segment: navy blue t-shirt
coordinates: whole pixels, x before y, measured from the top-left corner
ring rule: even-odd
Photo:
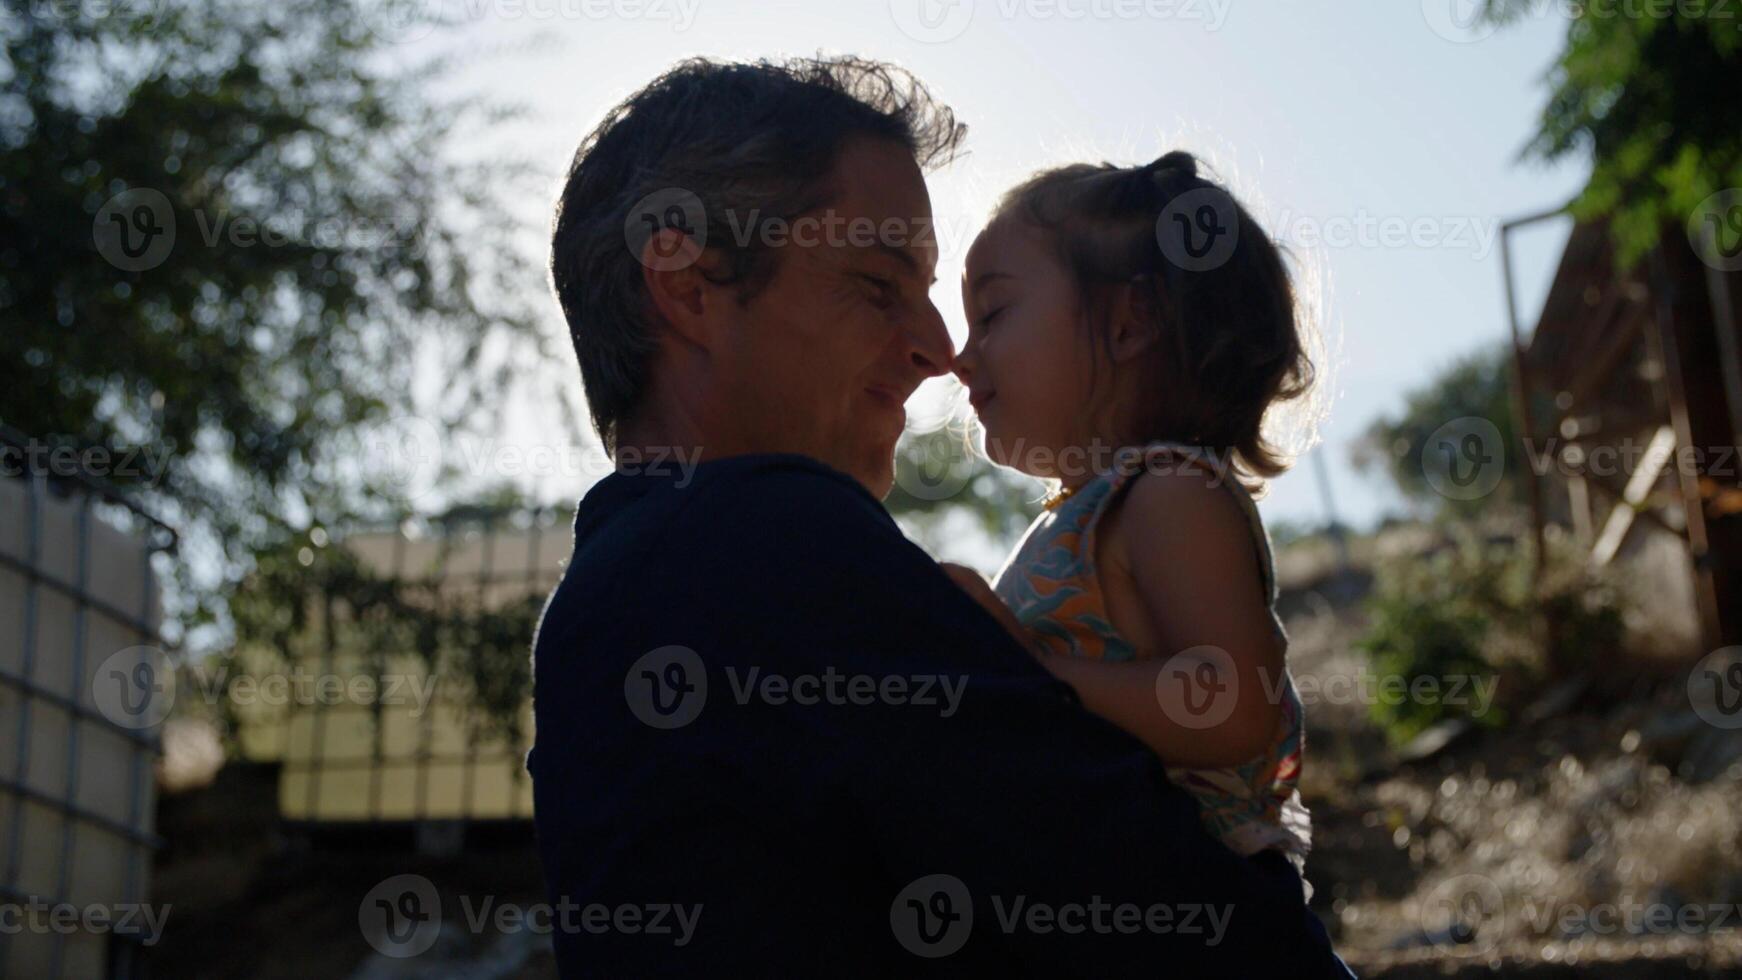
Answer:
[[[1144,745],[1090,713],[901,532],[880,503],[849,477],[805,457],[764,455],[709,461],[685,473],[611,474],[585,495],[575,519],[575,554],[546,610],[535,642],[535,744],[528,761],[559,964],[564,977],[883,977],[920,975],[1346,977],[1290,876],[1269,874],[1206,835],[1192,799],[1172,785]]]

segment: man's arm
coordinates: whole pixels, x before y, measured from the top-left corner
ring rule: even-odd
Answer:
[[[844,914],[889,916],[894,940],[910,915],[912,935],[946,937],[951,901],[932,885],[964,889],[973,902],[971,933],[960,950],[935,961],[941,966],[970,964],[981,951],[1013,952],[1038,973],[1180,969],[1182,975],[1330,975],[1332,959],[1298,897],[1208,836],[1189,797],[1170,784],[1144,745],[1083,710],[1069,687],[1053,678],[898,530],[876,502],[844,477],[816,466],[790,464],[761,468],[689,516],[707,528],[708,547],[696,559],[716,566],[696,611],[732,634],[709,671],[752,667],[723,661],[750,656],[767,674],[865,677],[874,697],[758,712],[758,726],[778,724],[783,736],[762,741],[782,756],[827,753],[826,764],[863,814],[862,830],[887,878],[887,892]],[[815,758],[793,758],[794,768],[814,771]]]

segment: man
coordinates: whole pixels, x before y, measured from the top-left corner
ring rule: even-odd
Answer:
[[[894,524],[877,500],[890,489],[905,400],[923,379],[948,370],[953,346],[928,294],[938,256],[922,169],[951,159],[965,130],[912,79],[882,64],[843,59],[769,64],[683,63],[616,108],[576,152],[555,220],[552,277],[575,343],[596,428],[620,466],[580,503],[574,557],[542,620],[535,649],[536,744],[528,760],[560,964],[565,976],[803,976],[1014,975],[1343,976],[1296,883],[1272,879],[1206,836],[1192,803],[1138,742],[1089,714]]]

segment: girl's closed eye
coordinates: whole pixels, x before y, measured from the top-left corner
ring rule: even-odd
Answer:
[[[990,326],[997,317],[1005,311],[1006,307],[1001,306],[983,315],[976,321],[976,325],[984,329]]]

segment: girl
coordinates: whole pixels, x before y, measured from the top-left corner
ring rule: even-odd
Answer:
[[[1273,608],[1276,592],[1270,547],[1250,493],[1288,465],[1259,432],[1268,408],[1307,393],[1314,374],[1297,321],[1290,278],[1277,248],[1227,192],[1199,176],[1192,155],[1176,151],[1138,168],[1077,164],[1041,173],[1008,193],[970,250],[962,285],[970,332],[954,369],[979,417],[990,459],[1060,486],[990,588],[975,573],[957,566],[950,573],[1033,649],[1047,668],[1076,689],[1084,705],[1144,741],[1163,761],[1173,782],[1197,797],[1207,826],[1228,847],[1295,876],[1309,847],[1309,820],[1296,791],[1302,759],[1302,709],[1284,662],[1287,638]]]

